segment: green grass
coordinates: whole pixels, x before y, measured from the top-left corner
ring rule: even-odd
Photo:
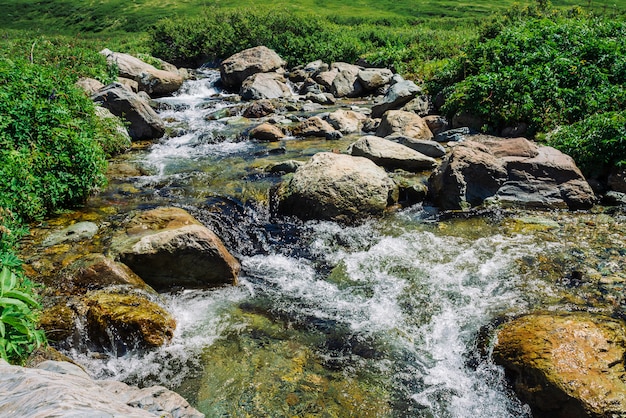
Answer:
[[[489,0],[475,0],[470,2],[446,0],[358,0],[347,2],[339,0],[200,0],[41,0],[0,0],[0,28],[35,30],[50,33],[82,34],[98,32],[111,33],[143,32],[152,24],[163,18],[196,16],[216,10],[239,10],[243,8],[258,10],[282,9],[293,13],[315,13],[342,24],[375,23],[394,26],[402,23],[421,24],[434,18],[446,20],[450,18],[467,20],[484,18],[494,12],[504,11],[515,4],[525,6],[535,2],[528,0],[523,1],[503,0],[496,2]],[[554,6],[562,8],[580,7],[598,14],[614,15],[626,13],[626,0],[598,1],[559,0],[553,2]]]

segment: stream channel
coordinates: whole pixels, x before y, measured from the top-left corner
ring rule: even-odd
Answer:
[[[114,179],[79,211],[60,215],[40,227],[46,232],[75,221],[89,220],[112,229],[133,211],[165,206],[179,206],[213,229],[242,264],[239,286],[202,290],[181,290],[162,294],[164,306],[176,317],[177,328],[172,342],[154,351],[96,355],[76,346],[65,351],[98,378],[113,378],[140,385],[161,384],[179,392],[208,417],[532,417],[530,410],[508,389],[503,369],[493,364],[489,354],[494,328],[508,318],[538,310],[564,311],[591,310],[624,318],[625,217],[621,211],[598,208],[586,213],[491,210],[486,216],[468,217],[441,216],[434,209],[418,205],[392,211],[382,218],[353,227],[330,222],[306,222],[271,214],[268,190],[282,179],[264,170],[268,165],[289,159],[306,160],[318,151],[344,150],[359,136],[347,136],[338,141],[288,138],[274,143],[251,141],[240,134],[251,122],[238,116],[214,119],[206,116],[239,104],[214,86],[218,72],[203,69],[173,97],[160,99],[160,115],[168,125],[168,135],[161,140],[117,157],[115,163],[128,163],[141,168],[145,175]],[[93,251],[106,244],[97,237],[83,251]],[[368,102],[343,102],[336,106],[368,106]],[[288,112],[279,117],[304,116],[298,112]]]

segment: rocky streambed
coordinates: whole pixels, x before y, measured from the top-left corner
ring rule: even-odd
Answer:
[[[598,198],[569,157],[525,139],[474,135],[470,127],[439,117],[418,86],[384,69],[368,69],[343,63],[312,63],[286,72],[283,61],[268,49],[256,48],[225,60],[220,71],[208,69],[161,74],[122,54],[104,51],[124,72],[120,85],[96,87],[92,97],[116,114],[132,114],[118,106],[122,96],[141,101],[144,120],[128,118],[134,149],[110,162],[109,185],[79,210],[62,214],[34,227],[22,250],[29,276],[45,285],[43,324],[53,345],[99,380],[114,379],[142,387],[162,385],[181,394],[205,416],[416,416],[425,417],[620,416],[626,413],[624,382],[626,226],[623,206],[597,206]],[[124,59],[141,69],[125,70]]]

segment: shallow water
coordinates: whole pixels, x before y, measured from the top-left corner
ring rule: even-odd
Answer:
[[[215,72],[203,71],[199,79],[187,82],[179,96],[162,100],[169,136],[150,147],[119,158],[140,166],[148,175],[115,180],[72,219],[89,218],[115,227],[130,211],[168,205],[183,207],[216,231],[242,263],[240,286],[206,290],[189,290],[163,295],[164,302],[178,323],[173,342],[155,351],[129,353],[122,357],[96,356],[77,347],[69,352],[99,378],[114,378],[141,385],[161,384],[177,390],[209,417],[266,416],[531,417],[529,410],[508,390],[502,370],[489,360],[490,332],[503,319],[536,309],[591,309],[624,316],[624,236],[624,215],[508,212],[480,218],[441,220],[433,210],[419,205],[389,213],[384,219],[349,227],[330,222],[302,222],[269,214],[267,191],[281,179],[264,171],[267,165],[287,159],[305,160],[321,150],[344,150],[353,138],[337,141],[288,139],[272,144],[249,141],[242,135],[249,123],[235,116],[207,121],[209,113],[238,104],[214,87]]]

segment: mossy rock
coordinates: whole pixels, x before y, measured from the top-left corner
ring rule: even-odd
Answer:
[[[122,350],[122,352],[129,348],[152,348],[161,346],[172,339],[176,324],[172,316],[163,308],[140,293],[132,294],[111,293],[106,291],[97,291],[86,295],[84,302],[87,307],[86,320],[90,340],[103,348]]]
[[[74,334],[78,317],[76,312],[65,304],[59,304],[46,309],[42,312],[39,322],[39,327],[45,330],[48,340],[55,342],[59,342],[67,339]]]
[[[626,384],[625,380],[626,324],[622,321],[599,315],[580,313],[556,314],[550,313],[524,316],[502,326],[497,335],[497,342],[493,354],[495,362],[504,366],[517,394],[531,406],[535,417],[599,417],[626,416]]]

